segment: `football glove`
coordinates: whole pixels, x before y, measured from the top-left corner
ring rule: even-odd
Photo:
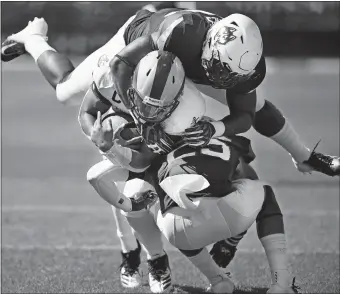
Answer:
[[[132,211],[137,211],[141,210],[146,209],[156,202],[158,197],[156,193],[150,190],[149,190],[145,192],[136,193],[133,198],[130,198],[132,206]]]
[[[187,129],[185,131],[182,136],[183,136],[183,141],[188,145],[194,147],[203,147],[207,146],[212,138],[216,131],[215,128],[210,122],[206,121],[198,121],[194,126]]]
[[[173,149],[174,143],[170,137],[163,131],[162,127],[158,124],[150,124],[146,122],[147,123],[137,123],[137,128],[147,145],[154,153],[161,154],[166,154],[172,151]]]

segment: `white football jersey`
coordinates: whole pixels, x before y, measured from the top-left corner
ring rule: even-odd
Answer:
[[[184,131],[186,129],[192,126],[197,122],[202,119],[205,114],[206,110],[205,100],[204,99],[201,92],[197,90],[197,89],[192,81],[188,79],[186,79],[182,96],[179,99],[179,104],[170,116],[162,124],[163,130],[167,133],[171,135],[181,135]]]
[[[113,81],[113,77],[109,65],[109,60],[102,63],[98,62],[98,67],[95,68],[93,72],[93,80],[100,94],[111,103],[113,111],[121,111],[125,113],[130,113],[124,105],[115,89]]]

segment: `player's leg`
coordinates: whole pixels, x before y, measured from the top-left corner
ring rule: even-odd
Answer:
[[[157,225],[153,213],[149,210],[145,210],[134,212],[121,212],[126,216],[129,223],[135,232],[136,237],[138,238],[147,254],[147,258],[149,273],[149,283],[151,292],[156,293],[165,292],[171,290],[171,271],[169,265],[168,257],[163,248],[162,234]],[[146,191],[152,189],[151,185],[143,180],[139,179],[133,179],[127,182],[123,193],[128,197],[132,197],[138,192]]]
[[[288,261],[286,249],[287,247],[282,213],[276,199],[273,189],[269,186],[265,184],[264,188],[265,192],[265,196],[262,208],[258,215],[256,220],[257,224],[257,232],[260,240],[266,253],[271,272],[272,283],[271,287],[267,293],[294,293],[294,281],[292,287],[291,283],[292,279],[288,267]]]
[[[247,230],[237,235],[215,243],[210,251],[210,253],[215,261],[220,267],[225,268],[228,266],[233,259],[236,253],[238,244],[243,238],[247,232]],[[245,178],[253,180],[257,180],[259,179],[255,170],[248,164],[247,164],[242,160],[240,160],[240,164],[238,166],[235,174],[233,178],[234,180],[239,179],[245,179]]]
[[[92,72],[95,67],[98,66],[98,62],[109,62],[111,58],[125,46],[123,35],[126,28],[134,18],[133,15],[106,44],[94,52],[89,56],[75,69],[68,57],[59,53],[47,43],[47,36],[48,26],[44,19],[40,19],[36,18],[28,24],[26,28],[19,32],[7,38],[7,40],[16,42],[24,45],[26,51],[32,56],[45,78],[56,91],[57,98],[60,102],[70,104],[79,104],[82,99],[82,94],[87,91],[92,82]]]
[[[120,279],[123,286],[129,288],[138,287],[141,283],[141,277],[139,271],[139,267],[141,262],[140,257],[141,248],[133,233],[132,229],[127,221],[125,216],[120,213],[120,210],[113,206],[112,207],[113,213],[117,228],[117,235],[120,241],[122,250],[122,259]],[[128,179],[129,175],[128,171],[117,166],[116,166],[108,160],[103,160],[103,161],[95,165],[88,171],[87,178],[89,182],[103,199],[107,199],[109,197],[115,197],[112,194],[120,195],[125,187],[124,182]]]
[[[134,229],[136,238],[138,238],[147,254],[147,259],[149,274],[149,284],[151,292],[156,293],[162,293],[171,290],[172,286],[171,277],[171,269],[170,269],[168,257],[163,248],[162,234],[158,227],[152,214],[148,211],[145,211],[137,216],[129,216],[129,212],[127,215],[127,219],[131,227]]]
[[[287,152],[291,154],[299,170],[303,172],[309,172],[313,170],[332,176],[336,175],[340,175],[340,162],[339,157],[335,157],[319,153],[313,152],[308,148],[290,123],[288,119],[284,117],[282,113],[269,101],[265,100],[260,96],[258,94],[257,99],[256,112],[253,126],[258,133],[270,138],[283,147]]]

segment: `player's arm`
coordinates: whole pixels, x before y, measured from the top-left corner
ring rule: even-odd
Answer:
[[[117,78],[114,79],[114,84],[118,94],[126,107],[130,109],[131,107],[127,93],[128,90],[131,86],[131,79],[134,71],[137,65],[142,58],[149,53],[157,49],[155,46],[151,36],[142,36],[132,42],[128,45],[114,57],[110,63],[111,71],[112,75]]]
[[[93,141],[92,134],[93,129],[96,119],[97,121],[97,116],[98,112],[103,113],[107,112],[111,106],[110,102],[100,95],[96,86],[94,82],[85,95],[80,108],[78,116],[78,121],[84,133],[89,139]],[[101,146],[98,142],[98,146],[95,141],[94,143],[101,149],[106,146]]]
[[[262,56],[261,60],[255,69],[255,72],[251,78],[244,82],[239,84],[232,88],[227,90],[226,93],[227,102],[230,109],[230,115],[226,117],[221,121],[223,123],[223,127],[221,123],[216,123],[215,130],[216,128],[215,136],[221,135],[230,136],[245,132],[249,130],[253,123],[255,113],[257,96],[256,92],[256,88],[262,83],[266,75],[266,67],[265,58]]]
[[[230,110],[230,114],[224,118],[219,122],[213,122],[216,131],[214,137],[222,136],[230,137],[247,131],[251,128],[253,121],[255,112],[256,102],[256,91],[249,93],[243,94],[230,92],[229,94],[227,90],[227,100]]]
[[[133,149],[131,149],[132,153],[131,161],[129,165],[132,168],[136,171],[143,171],[147,169],[151,164],[153,160],[157,155],[158,154],[153,153],[147,146],[144,141],[143,141],[137,150]]]

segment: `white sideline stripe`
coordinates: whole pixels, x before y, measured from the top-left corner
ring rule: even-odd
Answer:
[[[120,245],[72,245],[64,244],[66,245],[53,245],[55,246],[49,245],[2,245],[1,248],[3,249],[23,251],[40,250],[53,250],[60,251],[67,250],[96,251],[120,251],[121,249]],[[325,254],[339,254],[338,250],[323,250],[318,249],[310,251],[295,249],[296,250],[287,250],[288,254],[307,254],[305,253],[312,254],[318,253]],[[261,248],[261,250],[240,248],[237,252],[246,253],[265,253]],[[179,251],[173,247],[170,247],[165,250],[168,252],[174,252]]]
[[[40,206],[36,205],[16,205],[12,206],[2,206],[1,213],[20,212],[39,212],[43,211],[46,212],[69,213],[95,213],[107,211],[111,211],[109,206],[104,207],[98,206],[63,206],[55,205],[57,206],[45,205]],[[314,210],[303,211],[293,210],[288,210],[282,209],[283,214],[287,216],[308,216],[312,217],[317,216],[332,216],[339,217],[339,210],[318,210],[320,209]]]

